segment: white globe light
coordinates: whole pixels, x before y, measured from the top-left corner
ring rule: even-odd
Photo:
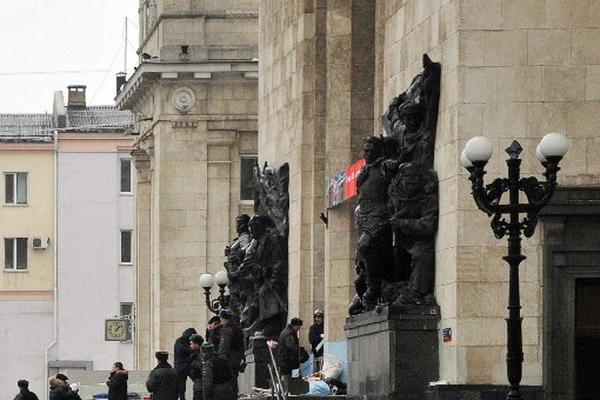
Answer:
[[[569,146],[568,139],[563,135],[559,133],[549,133],[543,137],[539,145],[540,153],[546,158],[554,156],[558,156],[561,157],[565,155],[567,151]]]
[[[547,161],[546,157],[542,154],[540,147],[540,145],[539,143],[536,149],[536,156],[538,160],[541,163],[543,163]]]
[[[486,162],[490,159],[493,152],[493,145],[490,140],[482,136],[476,136],[471,139],[467,142],[464,150],[465,152],[465,157],[471,162],[486,161]]]
[[[199,282],[202,288],[210,288],[213,286],[214,282],[214,278],[211,274],[207,273],[200,275]]]
[[[464,148],[460,156],[460,161],[463,167],[468,168],[472,167],[473,165],[471,161],[466,157],[466,153]]]
[[[227,285],[229,282],[226,271],[220,270],[215,275],[215,281],[217,285]]]

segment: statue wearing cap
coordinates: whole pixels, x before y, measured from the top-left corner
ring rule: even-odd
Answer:
[[[433,292],[435,256],[435,235],[438,224],[438,183],[437,174],[432,170],[413,163],[404,163],[399,166],[397,173],[389,187],[389,207],[392,213],[390,221],[392,227],[395,268],[397,276],[400,281],[408,280],[407,286],[396,301],[402,304],[422,304],[425,300],[425,296]]]

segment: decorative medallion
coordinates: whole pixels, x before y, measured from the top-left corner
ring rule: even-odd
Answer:
[[[184,114],[189,112],[192,108],[195,103],[195,97],[194,93],[192,89],[188,87],[180,87],[174,90],[172,101],[174,106],[180,113]]]

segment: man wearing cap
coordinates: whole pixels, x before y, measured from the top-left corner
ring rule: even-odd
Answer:
[[[119,362],[114,362],[109,378],[106,383],[108,387],[108,400],[128,400],[128,396],[127,392],[128,384],[127,385],[128,377],[128,371],[124,369],[123,363]]]
[[[178,376],[178,396],[180,400],[185,400],[186,384],[189,370],[191,353],[190,344],[190,337],[197,332],[195,328],[191,327],[182,332],[182,336],[176,339],[174,346],[174,368]]]
[[[237,386],[232,383],[236,378],[230,369],[227,361],[216,355],[213,343],[208,342],[201,345],[202,357],[203,361],[202,370],[203,396],[204,400],[233,400],[237,399]]]
[[[243,334],[239,325],[233,322],[234,313],[229,309],[222,309],[219,313],[220,321],[221,319],[220,342],[218,348],[218,356],[226,361],[235,379],[232,382],[233,388],[237,396],[237,379],[242,358],[244,353]]]
[[[19,388],[20,392],[15,396],[14,400],[38,400],[38,398],[36,394],[30,391],[29,391],[28,387],[29,383],[27,380],[20,380],[16,383]]]
[[[324,312],[320,309],[316,309],[313,314],[314,318],[314,323],[310,326],[308,338],[315,361],[315,372],[320,370],[322,368],[323,352],[323,346],[319,347],[319,344],[322,342],[324,329],[323,328],[323,322]]]
[[[300,350],[298,333],[304,322],[298,318],[292,318],[289,324],[281,333],[278,339],[276,360],[281,374],[283,388],[286,393],[288,389],[289,380],[291,377],[292,370],[299,368],[300,364]]]
[[[188,373],[193,382],[193,400],[203,400],[202,391],[202,357],[200,347],[204,342],[204,338],[198,334],[194,334],[190,336],[189,346],[192,352],[189,359],[189,366]]]
[[[76,391],[72,390],[71,386],[68,381],[68,378],[65,374],[59,373],[56,375],[56,379],[60,380],[62,385],[64,389],[65,395],[66,400],[81,400],[81,398],[78,393],[78,391]]]
[[[170,364],[168,362],[168,351],[159,351],[154,354],[158,364],[151,372],[146,383],[147,390],[151,393],[154,400],[176,400],[178,395],[177,374]]]

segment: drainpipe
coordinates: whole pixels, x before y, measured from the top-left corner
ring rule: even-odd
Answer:
[[[49,351],[57,344],[58,336],[58,252],[57,242],[58,208],[58,192],[58,131],[53,131],[54,149],[54,178],[53,184],[54,188],[53,199],[53,214],[54,219],[53,224],[53,277],[54,282],[53,289],[53,299],[54,303],[53,312],[54,332],[53,341],[45,348],[45,374],[46,378],[45,382],[46,388],[49,381],[48,367],[49,359]],[[47,400],[49,393],[46,389],[44,398]]]

